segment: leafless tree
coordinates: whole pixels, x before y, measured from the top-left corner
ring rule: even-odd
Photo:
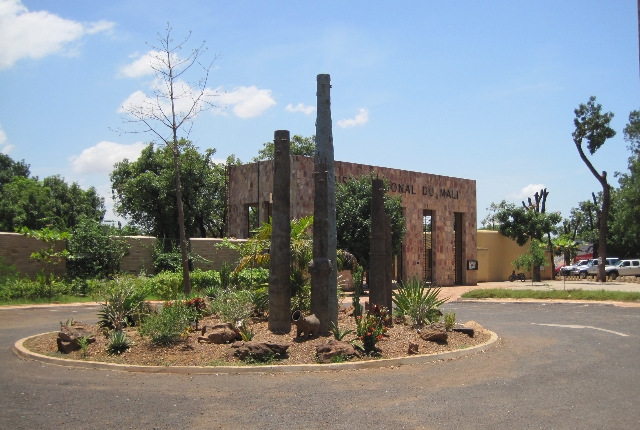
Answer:
[[[190,133],[194,121],[200,113],[216,106],[209,100],[217,94],[207,88],[208,76],[217,57],[216,55],[210,63],[204,64],[200,61],[202,55],[207,51],[204,41],[185,56],[180,54],[190,38],[191,32],[179,42],[175,43],[171,36],[172,30],[168,23],[165,33],[158,33],[157,45],[147,44],[151,47],[150,64],[156,77],[152,96],[139,98],[141,99],[121,107],[129,116],[123,119],[125,123],[136,126],[134,130],[123,130],[127,133],[149,133],[172,150],[174,163],[176,198],[184,289],[185,294],[189,294],[191,290],[189,275],[187,241],[186,236],[179,163],[180,149],[179,130],[186,139]],[[201,69],[202,75],[196,82],[188,83],[183,79],[194,66]]]

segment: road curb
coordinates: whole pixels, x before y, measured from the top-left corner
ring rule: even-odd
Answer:
[[[284,373],[357,370],[416,364],[441,360],[458,358],[485,351],[493,347],[498,339],[498,335],[491,331],[487,330],[491,335],[490,339],[484,343],[470,348],[447,352],[367,361],[324,364],[245,366],[159,366],[129,365],[110,363],[64,359],[47,356],[30,351],[24,347],[24,342],[34,337],[40,336],[49,333],[43,333],[23,338],[14,343],[13,351],[21,358],[60,366],[82,368],[144,373],[181,374],[229,374],[262,373]]]
[[[555,299],[534,299],[492,298],[477,299],[475,298],[459,298],[454,301],[448,302],[449,304],[458,302],[459,303],[528,303],[533,304],[537,303],[552,304],[571,304],[594,305],[610,305],[620,307],[640,307],[640,303],[634,302],[612,301],[588,300],[577,300]]]

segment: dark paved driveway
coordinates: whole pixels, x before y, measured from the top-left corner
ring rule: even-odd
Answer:
[[[446,308],[454,309],[460,320],[475,320],[501,335],[499,345],[485,353],[455,360],[386,369],[318,373],[200,376],[154,375],[94,370],[78,370],[21,360],[10,351],[13,343],[21,337],[55,329],[57,322],[71,317],[88,322],[95,322],[95,308],[81,307],[0,310],[0,429],[225,428],[313,428],[376,429],[380,428],[483,429],[640,429],[640,308],[619,308],[608,305],[451,303]]]

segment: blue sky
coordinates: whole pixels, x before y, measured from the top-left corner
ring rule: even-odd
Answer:
[[[0,0],[0,151],[30,164],[32,173],[42,178],[56,173],[85,187],[93,185],[109,200],[111,164],[123,158],[134,159],[152,135],[120,134],[111,130],[124,126],[121,108],[132,95],[151,94],[153,79],[146,66],[150,46],[170,21],[176,41],[192,30],[191,48],[206,40],[205,60],[216,59],[207,84],[220,108],[201,113],[189,136],[201,149],[216,148],[219,160],[233,154],[248,162],[278,128],[306,136],[315,133],[315,78],[318,73],[331,73],[335,158],[341,160],[477,180],[478,221],[482,220],[490,203],[504,199],[518,203],[543,186],[549,188],[548,209],[569,216],[569,210],[601,187],[582,162],[572,141],[574,109],[594,94],[605,110],[614,112],[613,128],[619,133],[591,158],[597,170],[612,172],[625,170],[628,154],[622,133],[630,111],[639,108],[638,26],[635,0],[598,1],[360,1],[158,1],[112,0],[107,2]]]

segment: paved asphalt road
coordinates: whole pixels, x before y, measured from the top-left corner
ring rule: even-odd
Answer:
[[[453,302],[445,307],[455,311],[460,321],[476,320],[502,337],[495,347],[486,352],[459,359],[388,369],[290,374],[226,375],[157,375],[98,370],[79,370],[21,360],[10,349],[18,338],[55,329],[59,321],[72,317],[87,322],[95,322],[95,306],[0,310],[0,429],[22,429],[229,428],[320,429],[333,428],[356,429],[401,428],[460,429],[640,429],[640,309],[591,304],[491,303]]]

